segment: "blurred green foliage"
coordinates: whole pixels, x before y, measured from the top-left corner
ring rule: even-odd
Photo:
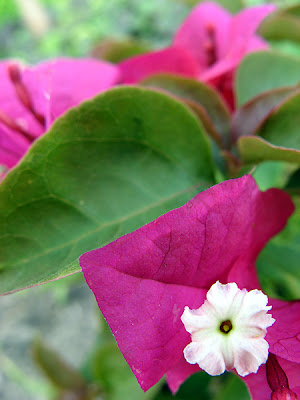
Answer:
[[[11,0],[0,0],[0,58],[20,58],[28,62],[36,62],[40,59],[61,56],[85,56],[104,38],[117,38],[132,37],[149,43],[154,46],[162,46],[168,44],[173,33],[188,11],[188,7],[170,0],[153,0],[149,2],[142,2],[138,0],[112,0],[108,2],[103,0],[64,0],[60,1],[50,0],[39,0],[43,7],[44,11],[50,19],[50,27],[47,33],[40,37],[36,38],[24,24],[16,4]]]
[[[23,22],[20,10],[16,0],[0,0],[0,58],[18,58],[30,63],[35,63],[42,59],[61,56],[73,56],[78,57],[88,55],[95,46],[104,38],[113,38],[117,39],[134,38],[145,42],[154,47],[159,47],[170,43],[173,34],[192,6],[198,3],[198,0],[152,0],[148,2],[137,0],[112,0],[108,1],[102,0],[38,0],[51,23],[46,33],[40,37],[34,36],[27,25]],[[223,6],[232,12],[238,12],[243,6],[267,3],[261,0],[216,0]],[[278,0],[277,5],[282,6],[297,3],[299,0]]]

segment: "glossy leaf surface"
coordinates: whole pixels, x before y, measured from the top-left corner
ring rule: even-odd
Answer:
[[[270,51],[260,51],[262,52],[253,53],[245,57],[238,69],[236,76],[235,84],[237,100],[237,104],[240,106],[259,94],[269,90],[286,86],[297,85],[300,81],[300,59],[291,57]]]
[[[145,89],[123,87],[108,92],[71,110],[55,122],[50,131],[34,144],[22,162],[6,176],[0,187],[0,235],[1,239],[0,266],[0,293],[6,293],[60,278],[81,270],[76,259],[84,252],[103,245],[141,226],[168,211],[183,204],[194,195],[214,183],[214,173],[209,145],[200,123],[192,113],[180,103],[162,94]]]
[[[159,75],[155,75],[149,78],[145,79],[142,83],[143,86],[151,87],[161,89],[170,93],[179,98],[194,110],[201,120],[206,130],[214,139],[218,143],[222,146],[228,147],[230,143],[230,113],[227,106],[217,91],[201,82],[195,80],[172,75],[163,74]]]

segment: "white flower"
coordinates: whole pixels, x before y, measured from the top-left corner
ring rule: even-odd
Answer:
[[[275,321],[267,312],[273,307],[267,306],[268,297],[259,290],[252,290],[248,292],[246,289],[240,290],[235,283],[222,284],[218,281],[207,291],[207,299],[199,309],[193,311],[186,307],[181,318],[186,330],[191,334],[192,342],[184,348],[184,356],[187,362],[191,364],[198,363],[201,369],[214,376],[222,374],[225,370],[235,369],[239,375],[245,376],[251,373],[256,373],[260,365],[267,361],[269,345],[265,339],[266,331]]]

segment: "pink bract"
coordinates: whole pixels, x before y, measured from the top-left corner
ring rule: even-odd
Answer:
[[[4,164],[8,168],[13,167],[20,159],[31,145],[34,140],[41,135],[50,127],[54,120],[64,113],[70,108],[91,97],[111,87],[117,83],[119,78],[119,71],[118,67],[106,62],[90,59],[79,59],[62,58],[44,62],[34,67],[21,66],[17,62],[7,61],[0,63],[0,79],[1,83],[0,104],[0,164]]]
[[[262,39],[255,35],[256,30],[263,19],[276,8],[272,5],[265,5],[246,9],[233,16],[219,5],[212,2],[203,2],[194,8],[176,32],[171,47],[157,52],[152,52],[125,60],[120,65],[122,76],[122,82],[129,83],[136,83],[150,75],[163,72],[188,76],[213,85],[225,98],[233,108],[233,75],[236,68],[244,56],[250,52],[264,49],[268,46]],[[186,68],[181,65],[185,58]]]
[[[239,287],[248,289],[259,288],[255,265],[256,258],[269,239],[283,229],[294,208],[288,195],[274,188],[262,193],[251,176],[245,176],[238,179],[226,181],[199,194],[180,208],[173,210],[154,221],[100,249],[89,252],[80,257],[80,263],[86,280],[97,300],[98,304],[116,339],[119,347],[141,386],[145,390],[150,389],[165,373],[171,390],[175,392],[183,381],[193,373],[199,371],[199,366],[187,364],[183,356],[183,350],[190,341],[190,336],[185,330],[180,318],[186,305],[195,310],[201,306],[211,285],[219,280],[223,283],[236,282]],[[295,350],[297,333],[300,327],[296,320],[300,310],[300,303],[286,303],[273,301],[276,323],[270,329],[267,337],[271,351],[296,366],[299,361],[299,354]],[[294,346],[294,352],[289,352],[289,346]],[[290,324],[294,322],[294,327],[291,331]],[[287,348],[288,354],[283,351]]]
[[[138,82],[150,75],[166,72],[196,78],[199,73],[199,68],[195,59],[188,51],[183,48],[177,47],[174,46],[163,50],[151,52],[143,55],[130,58],[124,61],[119,64],[122,79],[122,83],[130,84]]]
[[[201,70],[199,78],[208,81],[220,77],[234,69],[245,55],[251,51],[260,50],[266,47],[266,43],[254,34],[262,20],[276,8],[272,5],[267,5],[245,9],[236,15],[232,16],[220,6],[211,2],[204,2],[195,7],[194,9],[176,33],[174,40],[175,45],[181,46],[190,51],[197,60]],[[214,56],[212,61],[212,51]]]

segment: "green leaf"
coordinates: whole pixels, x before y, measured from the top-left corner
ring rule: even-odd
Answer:
[[[299,86],[293,86],[291,87],[284,87],[265,92],[257,96],[236,110],[232,118],[232,125],[231,130],[234,142],[241,136],[249,136],[255,134],[265,120],[269,117],[276,107],[290,96],[300,90]]]
[[[202,398],[207,400],[211,399],[210,386],[213,382],[214,378],[209,375],[203,371],[199,371],[198,373],[194,374],[187,379],[182,385],[179,389],[178,393],[172,397],[176,400],[197,400]]]
[[[286,188],[291,194],[291,192],[299,195],[300,197],[300,168],[299,168],[292,174],[291,174],[287,183],[286,184]]]
[[[92,56],[112,62],[117,63],[127,58],[141,54],[146,52],[150,50],[149,46],[148,46],[133,39],[118,40],[114,39],[105,39],[92,50]]]
[[[242,0],[216,0],[216,3],[218,3],[222,6],[229,11],[233,13],[237,12],[243,9],[244,5]],[[180,1],[190,6],[195,6],[200,3],[206,0],[198,1],[200,0],[174,0],[176,1]]]
[[[243,0],[217,0],[216,2],[220,4],[222,6],[229,11],[233,13],[236,13],[242,10],[245,6],[243,2]]]
[[[291,96],[276,109],[256,133],[275,146],[279,146],[300,151],[300,137],[299,133],[300,119],[300,92],[298,92],[292,96]],[[292,152],[288,153],[292,155]]]
[[[259,137],[249,137],[241,137],[238,141],[237,145],[243,162],[246,163],[257,163],[268,160],[274,160],[291,162],[300,164],[300,150],[288,149],[283,147],[275,146]]]
[[[87,384],[81,375],[74,368],[69,365],[54,351],[48,347],[41,341],[37,340],[34,345],[33,350],[33,355],[36,362],[48,378],[53,384],[61,389],[70,389],[76,391],[85,391],[87,388]]]
[[[232,373],[230,373],[224,385],[220,391],[219,391],[217,396],[213,399],[216,400],[250,400],[250,395],[247,388],[245,384],[239,377]]]
[[[284,54],[289,55],[293,57],[299,57],[300,55],[300,42],[294,42],[286,40],[277,40],[279,41],[274,40],[270,40],[269,43],[272,48],[273,49]]]
[[[52,280],[80,271],[77,259],[82,253],[102,246],[156,218],[160,215],[183,204],[198,192],[207,188],[215,182],[211,153],[207,138],[197,118],[185,106],[165,95],[146,89],[131,87],[113,89],[71,110],[56,122],[48,133],[35,143],[21,163],[8,174],[0,186],[0,236],[1,240],[0,263],[0,293],[6,293]]]
[[[270,15],[264,20],[260,26],[258,31],[259,35],[263,37],[268,40],[283,40],[300,41],[300,23],[299,12],[300,8],[298,4],[297,6],[290,7],[278,10]]]
[[[254,178],[260,189],[264,191],[274,187],[284,189],[291,176],[297,168],[297,165],[280,161],[265,161],[255,166],[255,170],[252,164],[252,170],[250,172]],[[251,165],[247,164],[249,167]]]
[[[248,163],[257,163],[269,160],[285,161],[291,163],[300,164],[300,140],[299,131],[300,117],[299,113],[300,101],[300,93],[298,89],[295,93],[293,93],[263,119],[259,120],[259,113],[264,113],[264,105],[261,103],[261,109],[257,106],[257,111],[253,109],[253,114],[257,114],[257,123],[261,124],[252,133],[250,127],[254,127],[255,123],[255,117],[251,113],[251,109],[247,115],[246,105],[244,111],[239,114],[233,125],[237,126],[237,122],[242,123],[242,116],[245,115],[245,132],[249,134],[254,133],[263,137],[251,136],[240,137],[237,144],[243,162]],[[266,110],[270,104],[265,104]],[[284,93],[285,89],[278,91]]]
[[[238,106],[241,106],[252,98],[262,93],[272,89],[299,84],[300,80],[300,58],[295,58],[270,51],[262,51],[260,52],[252,53],[245,57],[237,70],[235,82],[235,91],[237,98],[237,102]]]
[[[207,132],[221,147],[230,148],[231,141],[230,134],[230,123],[231,117],[229,109],[217,91],[201,82],[195,80],[172,75],[160,74],[149,77],[140,83],[144,86],[161,89],[174,95],[184,102],[198,115],[204,126]]]
[[[295,196],[293,199],[296,207],[296,211],[289,220],[286,228],[278,235],[271,240],[261,252],[256,263],[260,281],[263,291],[271,297],[278,298],[285,300],[298,300],[300,297],[300,270],[299,266],[300,252],[300,196]]]
[[[154,400],[197,400],[199,399],[212,400],[213,398],[211,394],[210,386],[217,383],[216,378],[209,375],[205,372],[199,370],[199,372],[192,375],[181,385],[178,391],[175,395],[172,394],[167,384],[164,385],[160,391],[157,396],[155,396]]]

